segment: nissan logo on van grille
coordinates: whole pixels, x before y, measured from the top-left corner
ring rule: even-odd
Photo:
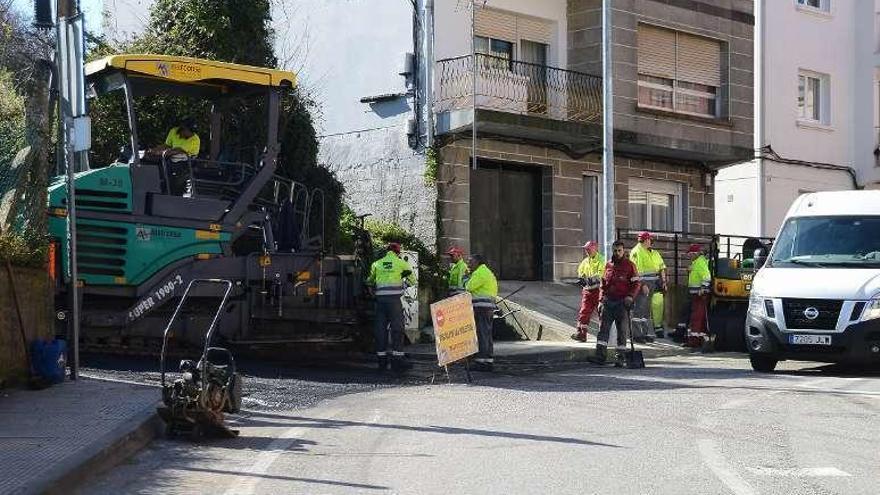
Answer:
[[[806,318],[810,320],[815,320],[819,315],[820,314],[818,309],[814,307],[809,307],[805,309],[803,313]]]

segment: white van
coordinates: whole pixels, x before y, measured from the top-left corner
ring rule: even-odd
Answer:
[[[753,370],[771,372],[781,359],[868,364],[880,364],[880,191],[842,191],[803,194],[792,205],[768,256],[756,256],[756,264],[766,260],[754,277],[746,321],[745,336]]]

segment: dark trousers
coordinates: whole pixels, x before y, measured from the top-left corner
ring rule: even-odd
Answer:
[[[477,330],[478,342],[478,347],[479,351],[476,357],[476,361],[492,362],[494,353],[493,330],[493,320],[494,310],[490,308],[478,308],[474,307],[474,314]]]
[[[607,300],[604,302],[599,333],[597,339],[597,345],[608,346],[608,341],[611,325],[614,324],[617,330],[617,350],[621,351],[626,349],[626,337],[629,330],[629,312],[624,305],[624,300]]]
[[[391,354],[396,357],[401,357],[404,355],[403,350],[403,328],[404,324],[403,309],[400,295],[376,296],[374,337],[376,345],[376,352],[378,356],[385,356],[388,354],[389,330],[392,350]]]

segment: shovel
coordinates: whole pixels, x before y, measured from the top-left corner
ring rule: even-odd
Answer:
[[[632,332],[630,332],[630,343],[631,349],[624,352],[625,366],[628,369],[640,369],[645,368],[645,364],[643,355],[642,351],[636,351],[634,347],[632,336]]]

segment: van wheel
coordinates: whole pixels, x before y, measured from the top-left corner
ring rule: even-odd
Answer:
[[[750,354],[750,362],[753,369],[755,371],[763,373],[769,373],[773,371],[778,363],[778,359],[771,355]]]

